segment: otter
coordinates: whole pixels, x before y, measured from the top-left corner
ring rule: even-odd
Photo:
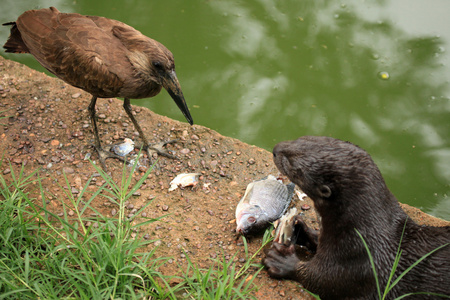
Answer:
[[[274,242],[263,261],[271,277],[297,280],[309,291],[318,295],[323,299],[378,299],[376,282],[367,251],[357,231],[361,234],[367,244],[373,258],[381,292],[385,290],[400,242],[402,251],[398,266],[391,283],[403,272],[423,256],[439,247],[444,245],[413,268],[388,292],[387,299],[392,299],[410,293],[433,293],[450,296],[450,244],[450,226],[444,227],[421,226],[412,221],[401,208],[397,200],[389,190],[378,168],[368,153],[359,147],[351,143],[328,137],[305,136],[293,141],[287,141],[277,144],[273,150],[274,161],[279,171],[300,187],[313,201],[316,210],[320,217],[320,233],[314,233],[302,220],[300,216],[296,219],[296,230],[300,230],[298,243],[311,247],[314,253],[311,259],[305,261],[299,258],[293,245],[286,245]],[[415,294],[406,299],[436,299],[436,295]]]

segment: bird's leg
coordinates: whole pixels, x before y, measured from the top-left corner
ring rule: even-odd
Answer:
[[[95,148],[97,149],[101,149],[101,145],[98,133],[97,125],[95,117],[95,108],[97,97],[93,96],[91,100],[90,104],[88,108],[92,124],[94,128],[95,142]]]
[[[115,154],[102,148],[101,145],[100,139],[98,133],[97,124],[95,116],[95,108],[97,97],[93,96],[89,105],[88,109],[92,124],[94,128],[95,143],[94,146],[98,153],[101,164],[103,169],[106,170],[106,166],[105,161],[108,158],[114,158],[118,159],[122,161],[126,161],[126,159]]]
[[[124,98],[124,103],[123,105],[124,109],[133,123],[135,127],[139,134],[139,135],[143,142],[143,149],[147,151],[150,160],[152,157],[152,152],[156,152],[159,156],[160,155],[173,159],[177,158],[176,157],[170,154],[162,148],[168,144],[174,143],[178,140],[176,139],[164,142],[152,144],[149,143],[144,134],[140,126],[135,118],[132,113],[130,102],[130,99],[126,98]]]

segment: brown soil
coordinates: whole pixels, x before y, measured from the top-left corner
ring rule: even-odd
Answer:
[[[270,174],[277,174],[270,152],[229,137],[225,137],[210,129],[197,125],[192,126],[156,114],[145,108],[133,107],[136,117],[149,138],[156,142],[178,138],[178,143],[166,146],[178,156],[176,160],[160,158],[158,164],[131,201],[130,211],[154,200],[145,210],[147,217],[154,218],[169,214],[169,216],[140,230],[138,236],[148,234],[158,247],[158,255],[174,257],[161,268],[165,274],[179,274],[179,270],[187,265],[183,250],[187,252],[191,260],[201,267],[209,267],[212,263],[211,258],[221,258],[222,252],[226,259],[233,259],[238,267],[243,265],[245,255],[243,241],[235,235],[235,208],[243,194],[248,183]],[[97,161],[97,155],[91,146],[94,140],[87,109],[90,99],[90,95],[59,80],[0,57],[0,117],[9,116],[0,120],[0,152],[5,158],[0,169],[4,178],[10,179],[11,173],[9,162],[16,173],[23,164],[27,175],[39,168],[45,190],[52,195],[48,206],[56,213],[62,213],[61,199],[65,198],[59,184],[66,187],[64,173],[70,181],[72,193],[77,194],[91,176],[97,173],[94,167],[85,158],[87,153],[92,153],[92,160]],[[99,134],[104,145],[116,143],[126,137],[138,139],[137,133],[122,107],[122,101],[114,99],[99,99],[97,103],[97,115],[99,119]],[[254,281],[260,290],[254,294],[259,299],[310,299],[295,282],[273,280],[263,270]],[[194,188],[177,189],[168,193],[169,183],[178,173],[201,172],[200,183]],[[449,222],[435,218],[407,205],[402,205],[406,212],[419,223],[440,226],[449,224]],[[97,199],[91,204],[103,215],[112,216],[114,205],[104,199]],[[110,159],[107,163],[109,173],[118,181],[122,172],[122,162]],[[249,241],[249,254],[255,253],[261,245],[261,236]],[[96,177],[87,190],[94,191],[103,183],[101,177]],[[310,223],[316,226],[314,210],[304,211]],[[142,176],[146,168],[142,167],[134,175],[134,183]],[[308,198],[305,202],[297,200],[295,205],[312,204]],[[136,216],[133,222],[143,221],[142,216]]]

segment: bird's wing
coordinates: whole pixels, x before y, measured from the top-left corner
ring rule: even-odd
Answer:
[[[88,17],[77,14],[69,14],[61,13],[54,8],[24,12],[16,22],[23,39],[30,51],[42,65],[55,75],[72,85],[79,87],[98,97],[109,97],[118,96],[126,76],[132,76],[129,61],[126,56],[127,50],[119,40],[114,37],[111,29],[113,25],[101,27],[93,21],[92,17]],[[114,25],[117,21],[102,18],[105,25],[110,20]]]

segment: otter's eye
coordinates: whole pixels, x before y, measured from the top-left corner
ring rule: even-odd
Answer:
[[[253,223],[252,224],[256,222],[256,218],[251,216],[252,217],[248,217],[248,219],[247,219],[249,223]]]

